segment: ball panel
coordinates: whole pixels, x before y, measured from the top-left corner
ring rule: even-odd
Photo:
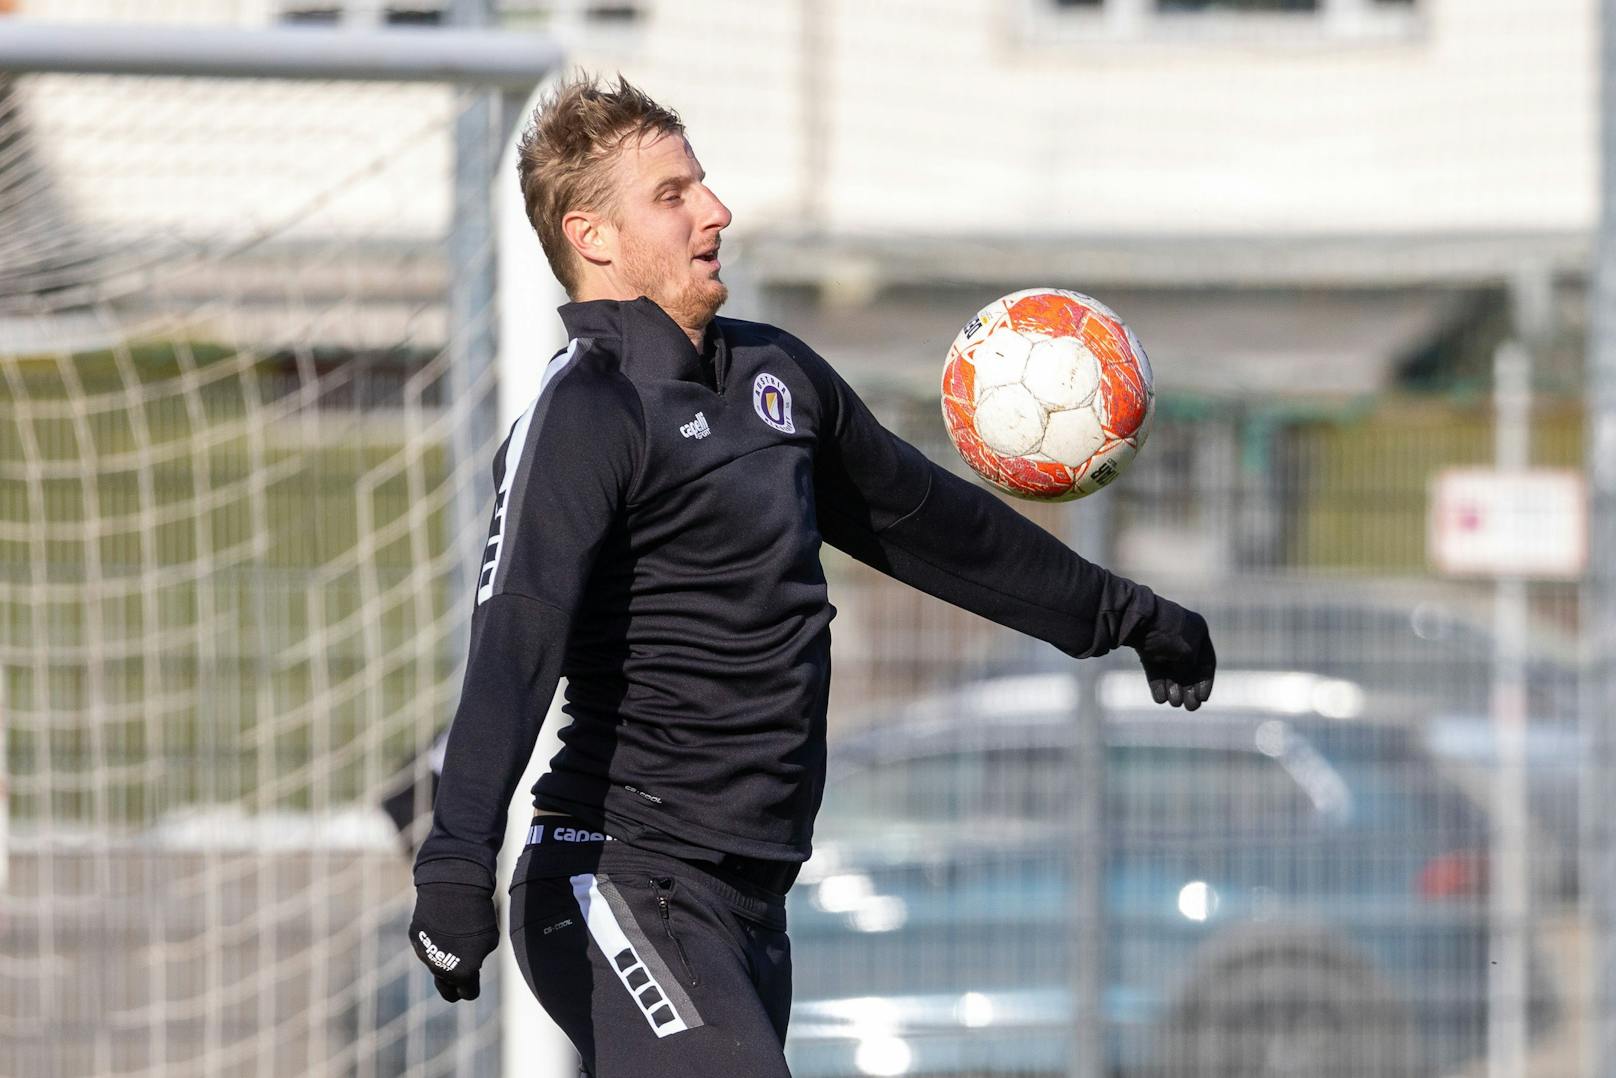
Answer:
[[[1085,342],[1101,361],[1102,367],[1100,390],[1102,420],[1106,430],[1115,436],[1126,437],[1132,435],[1142,421],[1149,399],[1148,385],[1138,364],[1129,340],[1130,333],[1120,322],[1095,312],[1084,325],[1082,335]]]
[[[956,440],[963,437],[975,439],[973,408],[968,402],[962,402],[953,397],[945,396],[941,403],[943,417],[950,437]]]
[[[1154,413],[1154,402],[1152,397],[1147,402],[1144,416],[1137,428],[1127,439],[1134,447],[1135,453],[1145,445],[1153,425]]]
[[[1039,292],[1014,301],[1009,307],[1009,323],[1018,332],[1037,334],[1050,337],[1075,336],[1088,313],[1084,307],[1066,296],[1053,292]]]
[[[991,335],[1007,323],[1008,317],[1009,302],[1008,298],[1002,298],[985,307],[977,313],[976,319],[984,328],[987,334]]]
[[[1131,366],[1131,356],[1128,347],[1125,332],[1119,324],[1097,313],[1091,313],[1084,323],[1080,333],[1082,341],[1104,366]]]
[[[1091,296],[1071,290],[1054,290],[1071,299],[1091,312],[1102,316],[1120,325],[1124,322],[1115,311],[1103,302]]]
[[[943,409],[946,426],[951,439],[964,460],[981,477],[996,484],[1002,483],[1002,472],[998,464],[998,459],[986,446],[976,431],[973,410],[969,404],[945,399]]]
[[[942,385],[942,392],[945,397],[964,402],[975,402],[974,372],[974,366],[965,355],[954,355],[945,366]]]
[[[977,433],[989,448],[1003,456],[1020,456],[1037,447],[1043,435],[1044,413],[1030,392],[1022,384],[994,386],[984,390],[978,400],[975,415]]]
[[[1060,463],[1031,460],[1025,457],[1011,457],[1001,461],[1007,488],[1013,493],[1043,499],[1056,499],[1071,493],[1074,477],[1070,469]]]
[[[1139,368],[1145,384],[1149,388],[1153,383],[1153,373],[1147,353],[1142,344],[1131,328],[1124,325],[1124,329],[1130,349]]]
[[[974,369],[975,400],[979,403],[988,390],[994,387],[1019,383],[1023,378],[1033,342],[1014,332],[1001,331],[990,334],[976,346],[969,359]]]
[[[1133,458],[1138,450],[1134,445],[1124,440],[1116,440],[1109,443],[1095,454],[1085,472],[1074,484],[1074,489],[1080,497],[1094,493],[1113,481]]]
[[[1042,453],[1056,461],[1074,468],[1082,467],[1105,443],[1107,439],[1098,415],[1091,406],[1055,412],[1049,416],[1040,448]]]
[[[1119,363],[1107,365],[1104,369],[1101,380],[1099,405],[1105,427],[1112,435],[1124,438],[1131,437],[1142,425],[1151,402],[1149,392],[1138,369],[1131,364]]]
[[[1072,408],[1087,404],[1093,397],[1100,379],[1099,361],[1076,338],[1058,337],[1034,343],[1029,355],[1023,383],[1043,405],[1052,410]]]

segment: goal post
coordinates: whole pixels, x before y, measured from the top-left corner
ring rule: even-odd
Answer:
[[[485,30],[63,26],[0,18],[0,431],[0,737],[8,796],[0,811],[0,929],[18,946],[0,954],[0,1072],[130,1075],[488,1074],[500,1054],[495,991],[476,1005],[444,1006],[403,941],[410,902],[408,860],[378,801],[411,778],[424,813],[424,765],[411,759],[452,715],[464,661],[470,594],[490,502],[489,459],[519,401],[521,378],[559,343],[542,315],[560,301],[531,233],[511,223],[510,128],[563,55],[550,38]]]
[[[561,65],[563,49],[548,37],[530,33],[450,28],[339,29],[315,27],[275,28],[62,25],[18,22],[8,24],[0,38],[0,71],[9,74],[56,73],[170,77],[253,78],[419,82],[499,89],[525,98],[534,85]]]

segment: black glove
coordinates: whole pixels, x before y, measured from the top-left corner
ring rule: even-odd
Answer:
[[[1210,697],[1215,673],[1216,659],[1207,624],[1202,616],[1158,596],[1156,613],[1136,642],[1131,642],[1138,652],[1155,701],[1194,711]]]
[[[462,884],[430,882],[417,884],[417,902],[409,928],[410,942],[417,956],[431,969],[439,993],[446,1001],[475,1000],[480,992],[480,966],[497,945],[499,935],[492,893],[482,888]]]

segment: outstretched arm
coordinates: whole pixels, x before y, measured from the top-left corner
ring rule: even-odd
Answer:
[[[827,541],[869,565],[934,596],[1051,643],[1077,658],[1094,657],[1125,645],[1138,650],[1156,701],[1194,709],[1210,694],[1216,661],[1204,619],[1142,586],[1086,560],[993,495],[929,462],[919,451],[883,428],[842,378],[814,355],[813,371],[828,415],[815,473],[820,529]]]

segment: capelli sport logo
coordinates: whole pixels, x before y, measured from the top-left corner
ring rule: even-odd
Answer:
[[[774,375],[765,372],[759,374],[754,381],[753,392],[754,409],[767,425],[779,431],[789,434],[796,432],[792,418],[791,394],[786,385]]]
[[[693,438],[698,440],[708,437],[711,432],[711,427],[703,412],[697,411],[694,420],[679,427],[680,434],[686,438]]]
[[[444,951],[439,948],[430,940],[425,931],[418,931],[418,937],[422,944],[430,962],[446,972],[451,971],[460,964],[460,957]]]

